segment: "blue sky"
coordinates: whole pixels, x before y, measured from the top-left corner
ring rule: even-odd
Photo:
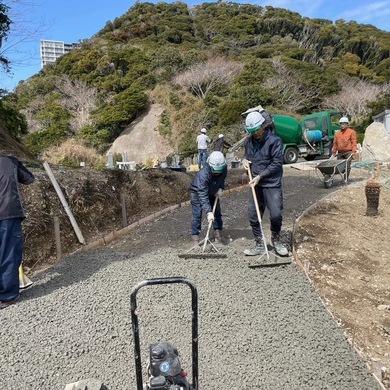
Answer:
[[[106,22],[112,20],[126,12],[134,3],[133,1],[117,0],[28,0],[3,0],[5,4],[11,6],[10,18],[15,22],[8,39],[3,45],[5,53],[12,63],[12,75],[7,75],[0,70],[0,88],[11,90],[20,80],[24,80],[36,73],[40,70],[39,45],[40,39],[47,39],[63,41],[67,43],[72,43],[84,38],[88,38],[105,26]],[[383,30],[390,31],[390,0],[353,0],[273,0],[269,1],[251,0],[235,1],[263,6],[269,5],[276,7],[286,8],[311,18],[324,18],[332,20],[343,19],[347,21],[354,20],[359,23],[371,24]],[[184,3],[191,4],[198,4],[203,2],[190,0]]]

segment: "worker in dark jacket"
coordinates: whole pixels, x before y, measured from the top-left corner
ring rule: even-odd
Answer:
[[[272,115],[260,105],[257,106],[252,108],[251,108],[242,113],[241,115],[245,117],[250,113],[256,111],[260,113],[263,117],[265,120],[265,128],[273,132],[275,131]]]
[[[226,141],[223,134],[219,134],[218,138],[215,142],[214,147],[214,151],[219,151],[223,153],[224,152],[224,148],[230,148],[231,146],[231,144]]]
[[[284,256],[288,255],[288,250],[282,243],[280,239],[280,235],[282,224],[283,198],[282,187],[283,163],[283,144],[281,139],[270,130],[266,128],[266,123],[264,117],[257,111],[247,114],[245,127],[246,131],[250,134],[245,141],[245,147],[244,158],[242,162],[245,169],[250,170],[252,178],[249,184],[254,187],[257,201],[262,218],[266,207],[268,209],[270,217],[271,237],[272,244],[277,254]],[[254,198],[251,194],[249,199],[248,214],[249,220],[256,243],[254,247],[243,251],[246,255],[250,256],[263,254],[265,250],[264,243],[262,238],[263,234],[257,215]]]
[[[26,217],[23,208],[19,190],[19,183],[26,184],[31,184],[34,180],[34,175],[15,157],[0,154],[0,308],[4,308],[15,302],[19,296],[19,275],[18,270],[22,260],[23,241],[22,232],[22,220]]]
[[[213,151],[210,155],[206,163],[200,171],[198,171],[191,183],[189,188],[192,211],[192,216],[191,229],[193,244],[198,246],[199,242],[199,235],[201,231],[202,211],[207,212],[207,221],[213,223],[214,235],[215,239],[219,241],[221,240],[220,232],[223,228],[223,224],[220,203],[218,198],[222,196],[223,190],[225,187],[225,181],[227,174],[227,165],[223,154],[218,151]],[[213,214],[213,207],[216,200],[215,212]]]

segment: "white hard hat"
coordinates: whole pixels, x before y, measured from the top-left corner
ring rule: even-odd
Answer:
[[[341,117],[339,121],[339,123],[349,123],[349,119],[346,117]]]
[[[226,165],[226,161],[224,156],[222,152],[217,151],[213,151],[210,155],[208,159],[208,163],[210,166],[212,171],[218,172],[222,172]]]
[[[218,138],[223,138],[225,136],[223,134],[219,134]]]
[[[261,127],[265,120],[263,116],[257,111],[253,111],[248,114],[246,118],[245,125],[245,130],[249,133],[251,133],[257,131]]]
[[[202,128],[200,131],[203,133],[206,133],[207,132],[206,128]]]

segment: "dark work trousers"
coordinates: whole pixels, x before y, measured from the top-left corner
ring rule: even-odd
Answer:
[[[208,155],[208,150],[206,149],[198,149],[198,165],[199,169],[205,165],[207,161]]]
[[[337,156],[337,160],[340,160],[347,159],[351,156],[352,152],[353,151],[349,151],[347,152],[338,152]],[[347,162],[347,178],[349,177],[351,168],[351,160],[350,158]]]
[[[21,218],[10,219],[0,220],[0,300],[7,300],[15,298],[19,295],[19,276],[18,269],[21,263],[22,259],[23,243]]]
[[[193,235],[199,235],[201,231],[202,211],[201,203],[198,194],[195,192],[190,192],[190,198],[192,210],[192,214],[191,233]],[[214,215],[214,219],[213,226],[214,230],[222,230],[223,226],[222,217],[219,198],[218,199]],[[215,196],[210,195],[209,198],[211,206],[213,207],[215,200]]]
[[[270,217],[270,227],[272,235],[277,235],[280,233],[282,225],[283,197],[281,187],[273,188],[265,188],[258,185],[255,188],[256,196],[261,216],[262,217],[267,207]],[[252,190],[250,190],[248,213],[249,221],[252,228],[252,232],[255,237],[261,237],[262,235],[260,224],[258,220],[255,204],[253,197]]]

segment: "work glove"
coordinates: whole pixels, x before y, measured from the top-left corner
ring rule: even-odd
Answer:
[[[210,223],[214,221],[214,216],[213,212],[209,212],[208,211],[207,216],[208,223]]]
[[[243,168],[244,167],[247,171],[249,168],[249,164],[252,163],[248,160],[244,158],[242,161]]]
[[[223,191],[223,190],[221,187],[219,190],[218,188],[217,195],[218,197],[222,197]]]
[[[250,186],[255,186],[260,182],[261,178],[261,177],[262,176],[258,175],[254,177],[249,183]]]

